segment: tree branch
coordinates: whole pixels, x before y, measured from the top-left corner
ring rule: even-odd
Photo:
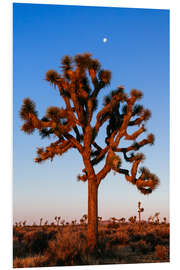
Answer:
[[[145,127],[144,126],[143,124],[142,127],[136,131],[132,134],[130,136],[126,131],[125,134],[125,140],[136,140],[137,137],[142,133],[146,131]]]
[[[81,144],[70,134],[66,133],[65,135],[64,133],[64,137],[71,142],[74,147],[77,148],[80,153],[84,152],[83,151],[83,148]]]
[[[51,143],[49,146],[48,145],[44,151],[43,148],[38,148],[37,153],[38,154],[37,158],[34,159],[35,162],[41,162],[50,158],[51,160],[53,159],[55,155],[61,155],[66,152],[71,148],[73,147],[72,143],[68,141],[64,140],[59,140],[54,143]]]

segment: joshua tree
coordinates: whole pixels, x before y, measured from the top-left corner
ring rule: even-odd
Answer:
[[[139,200],[138,205],[138,211],[139,223],[141,223],[141,214],[144,210],[144,208],[141,208],[141,203]]]
[[[125,218],[123,217],[119,219],[120,224],[121,223],[125,223]]]
[[[167,222],[167,218],[165,216],[163,219],[163,223],[166,224]]]
[[[52,107],[47,108],[46,114],[43,118],[39,118],[33,101],[28,98],[24,99],[24,101],[20,111],[20,115],[24,123],[21,130],[28,134],[32,134],[36,128],[41,137],[45,138],[53,136],[57,140],[45,148],[37,148],[37,157],[33,160],[38,163],[42,162],[48,159],[52,160],[56,155],[60,156],[72,148],[76,149],[82,157],[84,167],[82,170],[82,174],[78,176],[78,180],[88,183],[88,246],[92,250],[97,244],[98,190],[100,183],[111,170],[125,177],[127,181],[136,186],[139,191],[144,194],[150,194],[159,183],[158,177],[147,169],[143,167],[138,171],[139,164],[145,159],[143,153],[136,153],[139,149],[148,144],[152,145],[154,141],[154,134],[148,134],[145,139],[137,141],[138,136],[143,134],[146,130],[145,125],[146,121],[150,118],[151,114],[148,109],[144,109],[142,105],[135,103],[143,97],[142,92],[135,89],[132,89],[129,95],[124,92],[124,88],[120,86],[105,97],[103,107],[95,114],[100,91],[110,84],[111,76],[111,72],[103,69],[97,59],[93,59],[89,53],[75,55],[74,59],[66,55],[61,61],[62,67],[62,74],[50,69],[46,74],[45,79],[59,91],[60,96],[64,102],[66,108]],[[102,134],[105,145],[99,145],[103,141],[97,138],[104,124],[106,127],[106,134]],[[126,169],[121,167],[123,157],[126,162],[131,163],[131,169]],[[105,163],[97,173],[94,167],[104,159]],[[120,141],[132,141],[128,147],[120,147]],[[137,127],[137,130],[129,133],[130,127],[134,128]]]
[[[98,216],[98,223],[101,223],[102,219],[102,217],[100,216]]]
[[[85,221],[82,217],[80,220],[80,224],[83,225],[85,224]]]
[[[148,223],[149,223],[153,222],[153,218],[154,217],[150,216],[148,218]]]
[[[117,220],[115,217],[111,217],[110,219],[113,224],[115,224]]]
[[[58,226],[58,217],[56,215],[54,219],[56,220]]]
[[[136,221],[136,216],[132,216],[128,219],[130,223],[134,224]]]
[[[71,224],[73,225],[71,226],[75,226],[77,222],[76,220],[72,220]]]
[[[61,217],[59,216],[57,220],[57,224],[59,227],[59,224]]]
[[[43,218],[40,218],[40,226],[42,226],[42,222]]]
[[[156,212],[154,215],[155,223],[158,224],[159,224],[159,218],[160,212]]]
[[[23,222],[23,226],[26,226],[27,221],[26,220]]]
[[[85,225],[88,218],[88,215],[86,214],[84,214],[82,218],[84,219],[84,220]]]
[[[71,222],[72,227],[73,226],[75,225],[75,221],[73,219]]]
[[[46,226],[48,225],[48,220],[45,220],[47,221],[43,224]]]
[[[65,220],[61,220],[61,225],[64,226],[65,222]]]

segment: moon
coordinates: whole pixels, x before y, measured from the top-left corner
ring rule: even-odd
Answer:
[[[107,42],[107,38],[105,36],[103,39],[104,44],[105,43]]]

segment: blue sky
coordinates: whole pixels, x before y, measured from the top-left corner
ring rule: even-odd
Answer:
[[[73,218],[79,219],[87,210],[87,183],[77,182],[76,177],[81,171],[83,167],[80,155],[75,151],[70,151],[62,157],[55,159],[52,163],[48,161],[42,164],[34,164],[33,159],[36,155],[36,147],[48,145],[48,141],[40,139],[37,133],[30,137],[19,130],[22,124],[18,114],[24,97],[29,97],[35,101],[40,116],[44,115],[47,107],[52,105],[63,106],[57,92],[44,79],[47,70],[54,69],[59,71],[60,59],[67,54],[73,56],[78,53],[89,52],[101,62],[103,68],[112,70],[112,79],[110,87],[105,88],[100,95],[99,105],[101,106],[103,96],[119,85],[123,85],[128,93],[133,87],[142,90],[144,94],[141,103],[152,111],[152,117],[147,123],[147,132],[155,134],[155,146],[146,146],[142,149],[146,156],[144,165],[158,175],[161,181],[159,188],[150,195],[146,196],[139,193],[135,187],[126,182],[123,176],[110,174],[102,182],[99,189],[99,214],[104,219],[114,216],[118,217],[136,215],[137,201],[141,201],[145,209],[143,216],[145,218],[159,211],[162,217],[165,216],[169,217],[169,10],[164,10],[88,7],[27,4],[14,4],[13,11],[13,98],[14,124],[13,128],[14,138],[13,144],[14,182],[13,188],[14,192],[14,221],[27,219],[30,224],[34,221],[39,222],[40,217],[51,220],[57,215],[69,220]],[[108,39],[106,43],[101,42],[104,37]]]

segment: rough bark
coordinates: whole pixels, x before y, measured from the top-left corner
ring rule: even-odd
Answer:
[[[98,229],[97,216],[98,218],[98,203],[97,205],[98,199],[98,188],[95,179],[92,178],[88,180],[88,246],[90,250],[92,250],[96,247],[97,243]]]

